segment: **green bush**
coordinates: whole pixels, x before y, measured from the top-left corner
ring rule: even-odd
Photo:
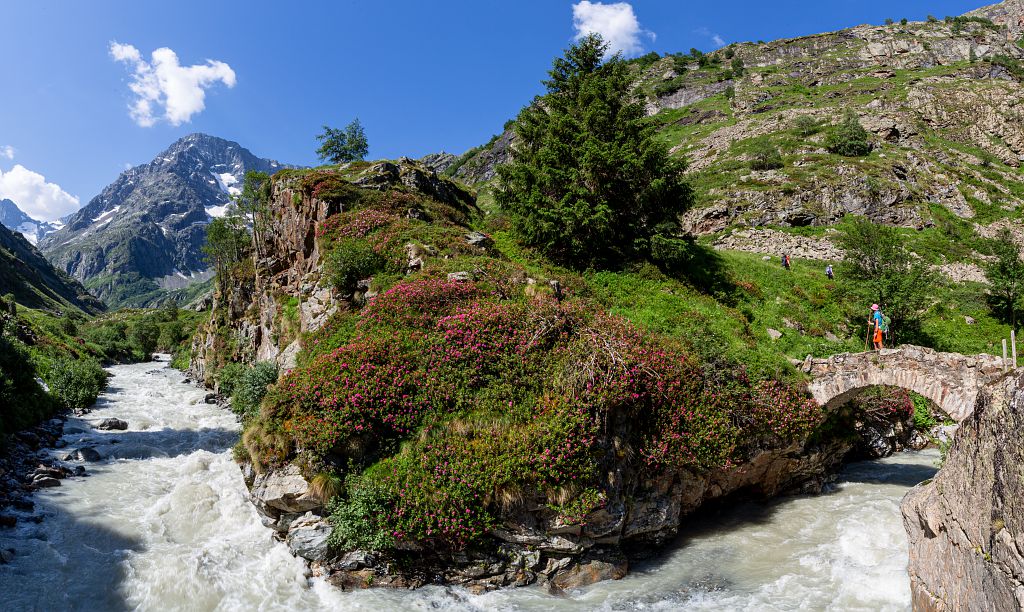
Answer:
[[[383,257],[377,253],[367,241],[356,238],[340,237],[333,241],[332,248],[327,258],[326,269],[330,280],[334,287],[343,292],[351,292],[359,281],[368,277],[381,270],[385,264]]]
[[[96,361],[89,359],[76,360],[64,358],[53,361],[44,377],[51,395],[55,398],[65,407],[72,410],[80,410],[91,406],[95,401],[106,385],[107,374]]]
[[[343,500],[340,495],[329,504],[330,520],[333,528],[328,540],[328,545],[332,550],[339,551],[361,549],[374,551],[387,549],[394,544],[394,539],[387,530],[381,518],[387,515],[393,503],[388,492],[376,484],[368,477],[350,476],[346,482],[347,494]]]
[[[231,399],[232,411],[241,416],[244,421],[249,421],[258,414],[260,403],[267,392],[267,387],[277,381],[278,373],[276,365],[271,362],[258,362],[251,367],[245,369],[233,384]]]
[[[53,409],[52,402],[35,381],[35,372],[29,352],[20,342],[0,335],[0,433],[10,433],[31,425],[49,415]]]
[[[752,152],[750,166],[752,170],[762,171],[782,168],[784,164],[779,149],[767,141],[762,141],[755,144]]]
[[[862,126],[854,113],[848,112],[843,121],[830,130],[825,141],[826,147],[830,153],[850,157],[864,156],[869,154],[872,148],[867,131]]]
[[[793,125],[794,130],[801,136],[807,137],[816,133],[821,129],[819,122],[812,117],[807,115],[801,115],[794,120]]]
[[[155,351],[157,347],[160,334],[160,329],[152,317],[147,316],[135,321],[130,328],[130,337],[133,343],[143,355],[147,357]]]
[[[234,362],[229,362],[217,373],[217,390],[225,396],[229,397],[233,395],[236,384],[240,381],[243,375],[248,368],[245,364]]]
[[[924,397],[916,393],[912,393],[911,396],[914,412],[913,416],[915,429],[919,431],[927,431],[939,423],[932,415],[928,400]]]

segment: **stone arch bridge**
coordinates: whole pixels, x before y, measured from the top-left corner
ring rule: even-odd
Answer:
[[[939,352],[926,348],[910,345],[902,345],[892,349],[885,349],[875,352],[838,354],[822,359],[809,358],[803,364],[803,370],[813,377],[808,389],[816,401],[827,409],[840,406],[869,386],[893,386],[913,391],[931,400],[952,419],[959,423],[972,415],[979,390],[1004,375],[1004,359],[988,355],[967,355]]]

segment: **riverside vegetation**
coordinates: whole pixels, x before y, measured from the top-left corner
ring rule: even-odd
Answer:
[[[735,474],[760,473],[766,480],[749,485],[769,495],[839,464],[864,421],[900,422],[908,433],[935,425],[931,409],[904,392],[888,392],[829,419],[807,395],[789,357],[862,349],[863,304],[882,289],[891,303],[906,301],[905,327],[919,340],[965,351],[990,348],[1003,326],[974,287],[938,282],[879,288],[855,276],[831,282],[815,262],[796,260],[791,271],[750,253],[718,252],[680,236],[677,220],[692,202],[690,187],[635,99],[621,59],[602,60],[603,42],[591,36],[556,61],[546,95],[522,112],[513,129],[527,154],[498,169],[499,186],[479,197],[413,161],[353,162],[246,178],[261,183],[264,238],[253,245],[238,219],[221,221],[233,233],[211,226],[209,249],[230,279],[220,284],[211,320],[193,342],[194,374],[234,396],[246,429],[234,453],[258,484],[297,465],[315,501],[300,506],[329,516],[328,552],[315,553],[319,563],[362,549],[398,564],[353,563],[364,583],[406,585],[436,578],[395,578],[399,573],[421,571],[487,587],[535,581],[544,564],[516,568],[500,577],[450,571],[506,550],[506,558],[541,550],[555,577],[562,559],[593,547],[664,541],[678,528],[679,514],[700,505],[664,510],[659,521],[643,514],[667,504],[680,479],[718,479],[718,496],[742,486]],[[905,255],[898,231],[882,229],[873,238],[902,257],[878,274],[895,277],[916,263]],[[795,463],[766,476],[757,462],[789,452],[817,457],[815,466]],[[979,334],[946,333],[966,311],[974,316]],[[285,533],[296,515],[260,506]],[[868,225],[845,228],[852,240]],[[274,361],[285,371],[274,384]]]

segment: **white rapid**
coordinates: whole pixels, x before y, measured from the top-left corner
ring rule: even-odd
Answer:
[[[558,597],[535,587],[474,596],[457,589],[433,587],[412,591],[371,590],[347,593],[304,575],[304,567],[260,524],[230,450],[240,430],[232,414],[203,402],[204,392],[188,384],[164,362],[113,367],[110,387],[90,415],[66,423],[66,450],[93,444],[105,460],[87,465],[89,477],[66,479],[61,487],[40,491],[34,497],[42,522],[20,521],[15,529],[0,530],[0,547],[16,550],[12,563],[0,566],[0,610],[433,610],[909,610],[905,538],[897,505],[908,487],[934,473],[935,453],[904,454],[882,461],[849,465],[835,490],[822,496],[787,498],[771,504],[745,504],[717,518],[692,522],[680,544],[654,561],[635,567],[629,577]],[[128,431],[96,431],[90,426],[109,416],[128,421]]]

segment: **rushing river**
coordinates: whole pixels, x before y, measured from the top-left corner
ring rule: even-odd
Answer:
[[[908,610],[910,597],[906,574],[906,541],[897,505],[909,486],[933,475],[936,453],[906,453],[886,460],[849,465],[833,492],[820,496],[787,498],[772,504],[744,504],[713,520],[708,518],[692,523],[678,546],[655,562],[637,566],[628,577],[557,598],[536,587],[473,596],[457,589],[434,587],[411,591],[342,592],[321,581],[306,579],[303,565],[261,525],[230,451],[240,429],[231,413],[203,403],[204,391],[183,383],[183,376],[162,362],[112,367],[110,386],[89,416],[69,420],[65,428],[68,449],[93,444],[105,460],[87,465],[88,477],[66,479],[61,487],[42,490],[34,496],[41,523],[22,520],[15,529],[0,530],[0,547],[16,550],[12,563],[0,566],[0,610],[388,610],[837,610]],[[90,426],[109,416],[129,422],[128,431],[96,431]]]

